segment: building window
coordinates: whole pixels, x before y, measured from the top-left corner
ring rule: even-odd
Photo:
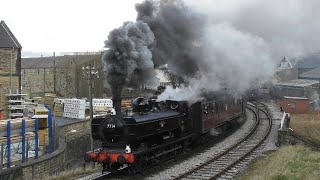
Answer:
[[[292,101],[290,105],[291,107],[291,109],[295,109],[296,107],[296,102]]]

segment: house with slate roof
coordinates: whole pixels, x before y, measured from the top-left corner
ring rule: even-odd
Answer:
[[[7,94],[20,92],[21,82],[21,53],[22,47],[21,45],[11,31],[4,21],[1,21],[0,24],[0,109],[5,117],[2,118],[6,118],[8,114],[7,105],[7,100],[6,96]]]
[[[293,64],[285,55],[284,57],[280,62],[278,65],[276,75],[276,79],[280,82],[287,81],[291,80],[299,78],[298,77],[298,70],[294,68],[293,69]]]

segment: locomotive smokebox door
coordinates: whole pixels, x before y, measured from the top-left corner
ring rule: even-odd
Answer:
[[[117,116],[110,116],[106,118],[105,118],[103,122],[101,122],[99,130],[99,134],[102,140],[106,141],[110,143],[116,143],[121,141],[124,140],[124,139],[126,135],[126,124],[124,120],[121,117]]]

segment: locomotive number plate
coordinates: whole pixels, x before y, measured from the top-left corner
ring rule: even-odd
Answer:
[[[107,128],[112,128],[110,129],[116,128],[116,125],[114,124],[107,124]]]

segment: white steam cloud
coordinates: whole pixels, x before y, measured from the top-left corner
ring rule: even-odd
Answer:
[[[320,36],[317,35],[320,30],[320,22],[317,17],[320,17],[320,0],[268,0],[215,0],[200,0],[196,1],[190,0],[186,0],[187,4],[196,11],[208,15],[212,23],[229,23],[237,30],[245,33],[249,33],[255,36],[262,38],[271,48],[273,58],[277,61],[285,55],[292,57],[303,55],[306,53],[311,53],[319,50],[320,40]]]
[[[195,1],[187,0],[186,2],[193,11],[206,15],[207,21],[204,29],[202,38],[199,43],[204,56],[198,61],[203,61],[199,70],[201,75],[191,79],[188,88],[183,87],[182,90],[196,92],[203,91],[218,90],[223,87],[227,87],[241,93],[250,88],[253,88],[266,81],[272,80],[277,63],[285,56],[293,57],[300,56],[304,54],[319,51],[320,43],[320,36],[316,36],[320,29],[320,21],[315,17],[320,17],[320,1],[314,0],[307,1],[301,0],[285,0],[281,1],[273,0],[266,1],[262,0],[245,0],[241,1],[235,0],[203,0]],[[195,93],[184,93],[187,100],[195,100]],[[164,92],[163,97],[167,96],[175,97],[171,88]],[[194,81],[200,81],[194,85]]]

